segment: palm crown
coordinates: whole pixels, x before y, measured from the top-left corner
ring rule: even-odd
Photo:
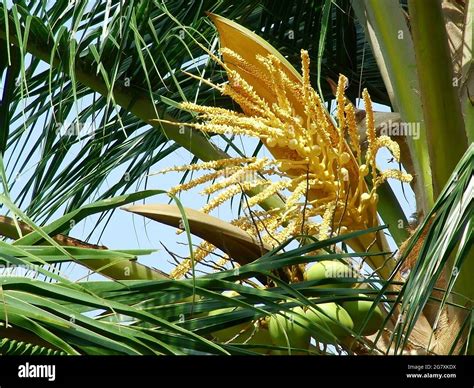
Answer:
[[[258,8],[249,0],[234,6],[225,1],[214,7],[206,2],[135,2],[111,4],[80,2],[19,2],[0,11],[0,42],[3,91],[0,114],[3,130],[0,141],[3,206],[12,214],[0,217],[0,233],[11,240],[1,242],[4,265],[26,266],[38,276],[2,276],[1,352],[90,354],[299,353],[470,353],[472,290],[468,277],[472,264],[472,147],[472,107],[468,94],[472,40],[470,4],[428,6],[419,0],[408,0],[408,8],[395,0],[386,5],[339,0],[307,4],[303,9],[289,1],[284,12],[271,2]],[[75,225],[92,214],[103,220],[109,211],[121,208],[185,230],[190,251],[170,275],[135,260],[150,250],[114,250],[69,237]],[[176,205],[129,204],[166,192],[159,190],[134,190],[132,185],[151,172],[155,164],[182,146],[197,158],[189,165],[170,167],[159,172],[205,172],[168,190]],[[388,179],[409,183],[415,194],[419,227],[412,230]],[[58,263],[75,262],[113,280],[71,282],[54,271]],[[380,127],[388,118],[420,125],[420,138],[381,135]],[[204,184],[209,199],[200,212],[183,207],[176,195]],[[243,195],[243,212],[229,223],[206,214],[238,195]],[[241,135],[256,138],[271,155],[244,155],[233,140]],[[404,168],[378,169],[376,155],[384,146]],[[210,263],[213,269],[198,277],[195,268],[218,250],[224,253]],[[127,174],[105,190],[102,182],[123,166]],[[374,111],[371,97],[398,112],[389,114]],[[212,144],[216,135],[230,144],[226,153]],[[446,29],[445,22],[462,14],[465,22]],[[394,256],[385,236],[390,235],[401,252]],[[40,156],[31,173],[28,161],[40,148]],[[263,33],[271,44],[230,18]],[[193,250],[191,233],[205,241]],[[334,118],[324,101],[335,98]],[[447,44],[460,34],[463,40],[458,48]],[[356,109],[355,97],[362,97],[364,110]],[[216,50],[216,25],[221,50]],[[432,35],[444,44],[434,46]]]

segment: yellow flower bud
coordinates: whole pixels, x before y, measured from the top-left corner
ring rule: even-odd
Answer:
[[[291,150],[295,150],[298,146],[298,141],[295,139],[291,139],[288,144],[288,146]]]
[[[321,153],[321,147],[318,145],[313,145],[311,149],[314,156],[319,156]]]
[[[364,203],[370,200],[371,197],[369,193],[362,193],[362,195],[360,197],[361,203]]]
[[[347,169],[345,168],[341,168],[341,174],[343,178],[343,181],[349,181],[349,173]]]
[[[377,193],[373,193],[370,198],[370,202],[372,205],[376,205],[378,201],[378,197],[379,197]]]
[[[348,163],[350,159],[350,155],[346,152],[343,152],[340,156],[340,160],[342,164],[346,164]]]
[[[277,140],[272,137],[268,137],[266,141],[267,148],[268,147],[272,148],[275,147],[277,144]]]

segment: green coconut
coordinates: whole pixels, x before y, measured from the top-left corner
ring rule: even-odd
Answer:
[[[239,337],[239,343],[243,343],[250,345],[272,345],[273,343],[268,329],[262,327],[258,322],[254,322],[253,327],[249,330],[247,330],[246,334],[247,338],[242,342],[241,342]],[[250,351],[255,352],[262,354],[269,354],[271,351],[271,349],[265,348],[259,348],[258,346],[252,347],[249,346],[247,349]]]
[[[233,338],[240,335],[239,333],[246,331],[252,325],[248,322],[244,322],[239,324],[222,329],[211,333],[211,334],[217,341],[222,342],[227,342]],[[211,311],[208,315],[212,317],[231,312],[236,311],[239,307],[229,307]],[[234,291],[226,291],[221,294],[231,298],[240,295]]]
[[[316,263],[313,265],[305,272],[304,277],[306,281],[321,281],[327,279],[336,279],[349,278],[354,277],[354,273],[350,266],[347,265],[338,261],[329,260],[325,260]],[[352,287],[354,283],[352,282],[350,283],[330,283],[318,286],[322,288],[348,288]]]
[[[353,330],[354,324],[350,314],[341,306],[332,302],[324,303],[317,304],[318,309],[311,308],[306,311],[306,317],[316,326],[321,327],[321,331],[318,331],[318,336],[312,335],[318,341],[330,344],[335,344],[338,338],[346,337],[350,334],[348,330]],[[332,337],[329,333],[333,333]]]
[[[256,345],[260,344],[265,345],[271,345],[272,343],[268,330],[260,325],[258,321],[254,322],[245,322],[212,332],[211,334],[216,341],[223,343],[235,343],[252,345]],[[229,313],[241,309],[238,307],[230,307],[226,308],[210,311],[209,316],[216,316],[222,314]],[[268,352],[268,349],[255,347],[256,348],[250,347],[248,350],[264,354]],[[231,291],[229,292],[224,292],[223,295],[230,297],[234,297],[240,295],[236,292]]]
[[[295,348],[308,349],[310,341],[310,335],[307,329],[306,330],[307,322],[301,316],[305,316],[305,311],[300,307],[294,307],[291,312],[286,311],[281,313],[286,315],[276,314],[271,317],[268,324],[268,329],[272,342],[276,346],[288,347]],[[289,351],[279,350],[273,350],[272,354],[278,354],[282,355],[290,353]],[[307,354],[304,352],[290,351],[293,354]]]
[[[233,326],[227,327],[223,329],[212,332],[211,334],[217,341],[222,342],[227,342],[236,336],[240,337],[239,333],[247,330],[250,326],[250,322],[245,322]],[[209,316],[216,316],[236,311],[237,308],[233,307],[228,307],[230,308],[225,308],[212,311],[209,314]]]
[[[347,301],[342,303],[342,305],[347,311],[351,317],[354,323],[354,331],[364,336],[371,335],[378,331],[384,322],[384,316],[378,305],[371,313],[370,310],[373,304],[373,301],[363,300],[356,300],[354,301]],[[370,312],[370,317],[366,325],[362,327],[369,313]],[[366,298],[364,294],[359,294],[358,297],[362,298]]]

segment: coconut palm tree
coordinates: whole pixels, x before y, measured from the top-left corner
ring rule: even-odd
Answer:
[[[0,63],[2,82],[0,152],[4,215],[0,221],[2,265],[28,268],[35,276],[2,276],[1,353],[32,354],[331,354],[472,353],[472,289],[468,279],[473,267],[472,237],[473,187],[472,104],[469,96],[473,8],[470,1],[451,2],[342,0],[279,2],[174,0],[113,2],[21,1],[0,5]],[[70,237],[70,230],[88,216],[97,215],[105,228],[111,213],[120,208],[185,231],[190,251],[170,275],[135,260],[151,250],[114,250]],[[145,179],[157,163],[181,147],[191,152],[190,164],[163,170],[185,173],[174,188],[148,188]],[[411,225],[388,179],[409,183],[416,197],[417,213]],[[69,261],[105,276],[110,280],[70,282],[56,270]],[[209,200],[201,212],[182,203],[177,194],[205,183]],[[237,220],[221,220],[206,213],[236,196],[242,203]],[[386,146],[400,164],[386,171],[376,164],[377,151]],[[243,134],[259,140],[254,154],[245,154],[236,139]],[[168,194],[173,203],[135,205],[131,203]],[[199,277],[196,268],[211,257],[212,271]],[[375,112],[371,101],[388,105],[393,112]],[[193,249],[191,233],[205,242]],[[388,244],[386,234],[392,237],[398,253]],[[223,139],[226,149],[216,147],[216,139]],[[417,136],[399,132],[418,128]],[[104,189],[106,179],[114,183]]]

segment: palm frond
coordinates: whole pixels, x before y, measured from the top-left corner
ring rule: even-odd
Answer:
[[[473,269],[472,245],[473,241],[474,187],[473,171],[474,161],[474,145],[471,145],[451,176],[430,214],[411,239],[400,259],[400,264],[408,259],[414,263],[410,274],[397,299],[401,304],[402,309],[401,313],[402,319],[397,329],[397,335],[394,339],[394,347],[397,352],[406,345],[410,334],[422,313],[431,305],[434,309],[434,332],[428,347],[442,347],[441,353],[452,352],[462,346],[470,329],[464,324],[471,321],[473,297],[473,289],[469,279]],[[442,332],[444,328],[453,334],[447,338],[435,334]],[[417,253],[415,257],[411,257],[412,251]]]
[[[186,119],[170,102],[186,100],[204,103],[210,100],[218,106],[230,106],[231,102],[198,85],[180,70],[186,70],[218,81],[223,80],[222,74],[207,57],[194,38],[206,47],[212,47],[216,33],[204,13],[212,11],[238,20],[246,26],[257,31],[281,48],[284,55],[295,65],[299,62],[299,50],[304,47],[317,57],[321,6],[315,1],[294,2],[283,5],[247,0],[235,5],[228,1],[217,3],[206,1],[156,1],[152,3],[141,1],[102,3],[82,0],[74,3],[60,2],[46,4],[41,1],[19,2],[6,12],[1,8],[0,39],[6,71],[1,116],[9,131],[3,133],[4,155],[9,186],[16,202],[32,219],[45,221],[58,212],[68,212],[81,206],[91,199],[101,199],[125,193],[136,185],[143,188],[150,168],[181,146],[191,147],[199,157],[210,157],[209,151],[199,155],[206,140],[194,133],[192,144],[188,144],[190,135],[147,124],[147,119],[168,115],[178,120]],[[366,49],[362,31],[354,20],[349,2],[345,0],[331,6],[321,77],[335,79],[340,72],[350,76],[350,95],[356,97],[361,89],[359,82],[361,70],[373,96],[387,102],[375,63]],[[327,98],[331,98],[330,89],[323,80],[322,86]],[[26,157],[21,161],[11,157],[20,151]],[[180,144],[167,142],[170,136]],[[60,200],[55,195],[62,192]]]

